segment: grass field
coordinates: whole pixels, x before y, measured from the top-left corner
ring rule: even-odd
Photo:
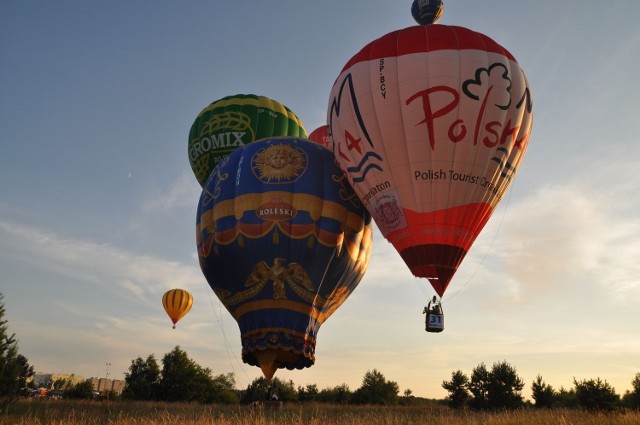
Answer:
[[[517,424],[540,425],[554,424],[597,425],[620,424],[640,424],[640,412],[589,413],[583,411],[562,409],[540,411],[532,409],[501,413],[455,412],[443,407],[411,407],[343,406],[316,404],[299,405],[295,404],[286,405],[276,412],[260,409],[252,410],[245,406],[228,406],[170,403],[132,402],[107,402],[52,400],[22,400],[13,406],[8,414],[0,416],[0,425],[190,425],[207,425],[211,424],[230,425],[411,425],[419,424],[440,425],[506,425]]]

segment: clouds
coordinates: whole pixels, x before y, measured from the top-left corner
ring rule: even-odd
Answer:
[[[192,267],[152,256],[130,252],[105,244],[80,240],[68,239],[50,232],[16,223],[0,220],[0,249],[5,260],[24,262],[58,276],[75,280],[91,285],[100,285],[119,288],[125,292],[120,296],[131,296],[141,299],[152,293],[181,284],[185,289],[193,288],[200,281],[197,270]]]
[[[640,247],[637,242],[640,238],[640,220],[627,218],[623,220],[617,218],[617,212],[599,197],[594,197],[592,191],[579,186],[568,184],[542,187],[530,196],[517,203],[510,205],[501,227],[499,241],[493,246],[488,267],[495,275],[494,282],[512,289],[518,288],[517,299],[524,301],[534,294],[546,291],[557,291],[563,287],[572,287],[577,281],[596,290],[637,299],[638,279],[640,268],[637,260],[640,256]],[[488,249],[483,239],[484,247],[479,247],[478,252]],[[493,232],[491,227],[499,224],[494,222],[486,231]]]
[[[169,186],[165,192],[157,190],[147,196],[141,203],[140,208],[144,213],[168,213],[178,208],[191,207],[195,208],[201,192],[201,188],[190,171],[185,171],[179,175],[178,179]]]
[[[221,8],[208,1],[177,7],[129,7],[125,16],[112,6],[32,8],[15,2],[0,18],[11,43],[0,46],[8,61],[1,69],[0,140],[0,292],[4,293],[10,330],[18,336],[20,349],[40,371],[104,376],[104,362],[112,363],[112,376],[122,375],[133,358],[154,353],[159,358],[179,344],[202,365],[222,374],[235,368],[240,388],[261,373],[257,367],[238,367],[241,347],[238,326],[212,293],[199,270],[193,230],[200,188],[189,167],[186,149],[188,129],[198,111],[212,99],[235,93],[257,92],[280,99],[305,120],[308,132],[325,121],[329,89],[346,61],[369,41],[413,22],[407,7],[384,2],[357,2],[298,4],[302,16],[315,16],[299,34],[273,22],[292,21],[286,10],[265,3],[258,14],[248,14],[244,2],[231,2]],[[497,2],[479,5],[450,4],[441,22],[483,32],[508,48],[525,70],[536,106],[531,144],[512,187],[463,262],[445,296],[446,329],[441,335],[425,335],[422,308],[433,292],[426,280],[413,277],[397,252],[376,230],[371,262],[361,285],[321,329],[316,366],[304,371],[280,371],[275,375],[301,384],[338,385],[345,381],[355,390],[365,372],[375,368],[420,396],[444,396],[440,383],[456,368],[468,372],[480,362],[510,361],[529,383],[538,373],[555,386],[571,386],[571,378],[622,377],[616,389],[623,392],[636,371],[639,354],[637,308],[640,297],[640,172],[640,133],[635,122],[640,111],[635,94],[639,57],[638,3],[588,9],[578,1],[537,3]],[[174,331],[159,302],[163,292],[177,286],[194,293],[194,307]],[[78,38],[96,25],[94,16],[109,16],[121,24]],[[260,37],[265,22],[271,22],[268,37]],[[325,31],[328,21],[341,31]],[[502,77],[496,68],[490,82]],[[238,21],[249,30],[238,33]],[[292,65],[291,57],[305,56]]]
[[[66,371],[93,377],[97,363],[106,358],[115,365],[113,372],[124,371],[131,359],[155,352],[160,356],[176,345],[188,346],[190,353],[205,361],[205,355],[220,356],[224,349],[224,341],[202,336],[219,332],[222,328],[230,326],[226,331],[232,334],[236,324],[230,319],[217,324],[212,320],[211,306],[206,301],[207,287],[197,265],[179,263],[148,254],[136,253],[106,244],[74,239],[0,218],[0,275],[11,330],[19,336],[20,350],[40,369]],[[190,313],[191,319],[180,322],[180,332],[171,332],[171,322],[165,315],[160,301],[163,293],[173,287],[185,288],[200,298]]]

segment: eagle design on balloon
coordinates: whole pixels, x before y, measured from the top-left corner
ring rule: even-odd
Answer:
[[[233,305],[254,297],[263,290],[268,283],[272,281],[273,289],[273,299],[278,300],[282,300],[287,299],[286,290],[287,285],[301,298],[311,303],[315,299],[318,304],[324,304],[325,300],[322,296],[317,295],[311,279],[307,272],[302,265],[295,262],[286,265],[286,258],[275,258],[271,267],[263,260],[259,261],[255,266],[246,280],[244,286],[248,288],[235,294],[217,288],[216,292],[223,300],[226,305]]]

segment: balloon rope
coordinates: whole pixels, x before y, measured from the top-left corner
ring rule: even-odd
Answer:
[[[464,290],[465,288],[475,276],[478,272],[480,268],[483,264],[489,253],[492,249],[505,218],[508,207],[509,206],[512,193],[512,189],[516,182],[513,182],[511,186],[508,190],[508,194],[502,215],[495,233],[494,234],[489,246],[485,252],[481,260],[477,265],[475,269],[471,274],[466,280],[462,287],[458,288],[452,295],[447,297],[447,301],[448,301],[454,298]],[[445,303],[443,299],[441,299],[441,303]],[[430,298],[426,296],[425,293],[426,298]]]
[[[251,382],[251,379],[243,366],[243,363],[240,362],[232,349],[225,332],[224,327],[222,321],[222,314],[219,315],[216,311],[211,295],[212,289],[207,285],[208,288],[207,293],[211,306],[224,339],[225,343],[225,349],[227,353],[228,361],[232,369],[232,371],[236,376],[233,359],[240,365],[240,369],[243,373],[249,382]],[[218,305],[221,310],[222,307],[222,303],[218,300]]]
[[[324,271],[322,278],[313,298],[311,305],[312,308],[316,306],[316,304],[321,288],[330,266],[336,255],[335,256],[336,252],[334,248],[331,259],[327,264]]]

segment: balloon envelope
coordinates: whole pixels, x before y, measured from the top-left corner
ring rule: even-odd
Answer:
[[[327,119],[337,161],[348,177],[354,189],[374,218],[383,235],[392,243],[414,275],[428,278],[437,293],[442,296],[459,265],[512,181],[528,146],[532,123],[532,100],[526,76],[513,56],[489,37],[465,28],[441,25],[413,26],[390,33],[368,44],[348,62],[335,82],[330,95]]]
[[[414,0],[411,7],[411,12],[414,19],[419,25],[426,25],[436,23],[442,15],[444,8],[444,4],[442,0]]]
[[[190,164],[197,180],[203,186],[214,167],[226,156],[234,150],[255,140],[275,136],[285,136],[306,137],[306,132],[299,118],[287,107],[275,100],[262,96],[250,94],[240,94],[220,99],[212,103],[201,111],[195,120],[190,130],[188,148]]]
[[[193,297],[188,291],[181,289],[173,289],[166,292],[163,296],[162,300],[163,306],[167,314],[173,322],[173,328],[175,328],[176,323],[190,311],[193,303]]]
[[[332,143],[328,131],[328,125],[322,125],[314,130],[309,134],[308,139],[315,142],[320,144],[332,150]]]
[[[243,362],[261,367],[268,380],[278,368],[300,369],[314,364],[317,333],[321,325],[346,299],[359,283],[367,268],[372,246],[372,221],[335,162],[332,152],[322,146],[301,138],[269,138],[257,141],[235,151],[215,168],[204,188],[198,206],[196,232],[199,259],[202,271],[212,289],[238,323],[241,334]]]

